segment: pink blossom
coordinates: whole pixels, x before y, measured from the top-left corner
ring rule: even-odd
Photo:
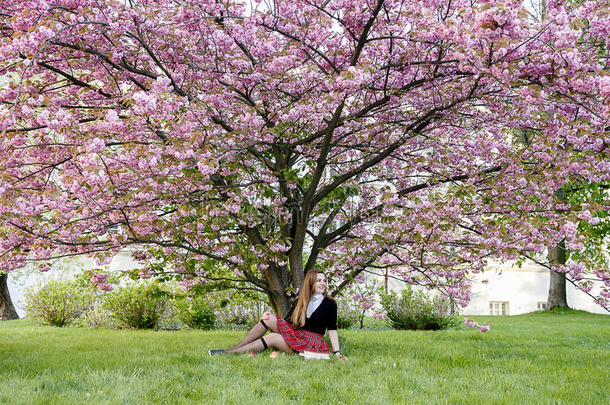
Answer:
[[[104,148],[105,147],[105,143],[103,139],[95,137],[87,143],[86,148],[87,152],[94,153],[101,152]]]
[[[144,269],[140,271],[139,271],[138,275],[140,279],[149,279],[152,277],[153,273],[150,269]]]
[[[599,89],[602,96],[606,97],[610,97],[610,76],[607,75],[602,77],[599,80]]]
[[[476,324],[477,328],[482,332],[486,332],[490,330],[491,327],[488,325],[482,325]]]
[[[95,273],[94,275],[93,273],[92,279],[93,283],[98,284],[104,283],[106,282],[108,278],[108,274],[106,273]]]
[[[97,288],[102,291],[110,291],[113,289],[112,285],[111,285],[107,283],[99,283],[101,284],[97,284]]]
[[[566,222],[562,228],[562,229],[565,234],[566,238],[571,238],[575,236],[577,232],[577,224],[570,222]]]
[[[51,270],[51,266],[48,264],[45,263],[38,266],[39,273],[40,272],[46,272],[50,270]]]
[[[602,220],[598,217],[596,216],[589,218],[588,223],[591,225],[596,225],[600,223],[601,221]]]

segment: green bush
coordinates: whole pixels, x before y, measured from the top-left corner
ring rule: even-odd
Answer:
[[[218,326],[228,327],[232,329],[237,328],[249,328],[259,321],[263,313],[271,310],[262,300],[244,296],[238,293],[226,291],[219,291],[209,295],[211,297],[215,297],[217,303],[214,308],[217,315]]]
[[[338,329],[349,329],[353,326],[360,323],[364,311],[359,310],[359,307],[353,305],[349,305],[345,302],[348,300],[344,298],[338,302],[337,321],[337,325]]]
[[[29,316],[38,321],[47,324],[60,327],[67,326],[77,319],[94,304],[94,294],[92,290],[80,287],[76,281],[51,280],[44,285],[28,289],[25,294],[26,306],[26,310]]]
[[[351,317],[351,316],[340,313],[338,313],[337,316],[337,325],[338,329],[350,329],[355,323],[355,318]]]
[[[174,304],[177,310],[177,315],[181,322],[191,328],[207,330],[214,328],[216,321],[216,317],[214,312],[203,298],[199,297],[194,299],[187,298],[176,300]]]
[[[85,327],[94,328],[108,328],[112,329],[116,328],[112,315],[106,308],[99,304],[95,304],[88,310],[84,313],[81,319],[81,325]]]
[[[437,297],[430,298],[422,291],[414,291],[411,286],[403,290],[400,295],[393,292],[382,295],[382,305],[387,313],[387,318],[390,325],[396,329],[423,330],[441,330],[457,325],[459,321],[457,315],[453,314],[451,303],[448,299]]]
[[[103,307],[109,311],[119,327],[135,329],[154,329],[158,324],[160,319],[168,304],[168,299],[165,293],[160,289],[156,283],[144,282],[136,282],[123,287],[118,287],[110,293],[106,294],[103,298]]]

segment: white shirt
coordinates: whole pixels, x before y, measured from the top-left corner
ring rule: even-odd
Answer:
[[[311,299],[307,306],[306,315],[307,318],[310,318],[311,314],[317,309],[323,300],[324,298],[323,294],[315,294]]]

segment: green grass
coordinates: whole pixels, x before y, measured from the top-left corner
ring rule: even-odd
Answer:
[[[62,329],[35,325],[27,320],[0,322],[0,403],[16,404],[47,403],[55,404],[104,403],[249,403],[393,403],[422,404],[438,403],[557,404],[610,404],[610,316],[569,311],[561,313],[537,313],[508,317],[475,317],[480,323],[491,322],[492,330],[487,333],[461,327],[447,331],[406,331],[352,330],[339,332],[343,351],[351,360],[347,362],[305,360],[297,356],[282,355],[277,359],[269,359],[268,352],[249,359],[246,355],[209,357],[206,349],[228,347],[244,334],[238,331],[123,331],[77,328]]]

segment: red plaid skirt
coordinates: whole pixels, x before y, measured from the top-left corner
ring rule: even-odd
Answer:
[[[295,351],[301,353],[305,351],[328,353],[330,352],[329,346],[320,334],[300,329],[296,329],[289,323],[283,319],[278,317],[277,322],[279,330],[286,343]]]

